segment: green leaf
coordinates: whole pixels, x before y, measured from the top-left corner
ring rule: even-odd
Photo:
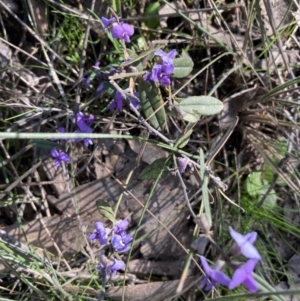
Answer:
[[[60,147],[58,143],[52,141],[46,140],[30,140],[31,144],[36,146],[37,147],[44,149],[49,149],[58,148]]]
[[[248,175],[246,182],[246,188],[247,192],[249,195],[254,197],[260,195],[260,191],[263,185],[262,178],[262,173],[260,172],[252,172],[252,173]]]
[[[274,189],[272,189],[268,194],[264,200],[262,207],[267,209],[271,209],[275,207],[277,202],[277,197],[276,193]],[[267,192],[269,188],[269,185],[264,185],[266,186],[261,186],[258,192],[259,201]]]
[[[96,201],[96,206],[100,214],[104,217],[105,217],[113,223],[117,222],[116,221],[113,210],[112,209],[108,201],[101,199],[100,199]]]
[[[185,77],[189,75],[193,69],[194,64],[192,60],[188,54],[184,51],[182,51],[182,56],[173,60],[174,64],[175,67],[173,72],[173,76],[177,78],[181,78]]]
[[[168,175],[169,172],[167,168],[167,164],[169,160],[166,158],[159,158],[153,162],[148,166],[140,173],[139,178],[143,180],[153,180],[157,179],[158,175],[161,173],[162,169],[164,169],[163,173],[161,178],[162,178]]]
[[[158,15],[160,7],[160,3],[158,2],[152,2],[154,3],[150,3],[145,10],[145,16],[149,16]],[[154,17],[148,20],[145,20],[145,24],[148,28],[155,29],[159,26],[159,19]]]
[[[179,138],[176,143],[175,146],[177,148],[183,148],[189,141],[190,137],[193,132],[193,130],[192,129],[188,130],[186,133],[185,132],[183,136],[179,137]]]
[[[157,88],[154,83],[149,83],[141,79],[138,88],[140,94],[141,106],[143,112],[145,116],[151,125],[156,129],[161,131],[165,128],[166,124],[166,115],[163,100],[159,97]]]
[[[204,115],[208,116],[218,114],[223,108],[223,103],[217,99],[213,97],[209,96],[193,96],[187,98],[180,101],[179,107],[186,113],[193,115],[197,117],[200,115]]]

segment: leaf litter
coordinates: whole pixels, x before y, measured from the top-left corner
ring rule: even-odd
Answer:
[[[193,76],[199,70],[203,69],[197,78],[188,77],[188,91],[196,91],[198,95],[206,95],[216,85],[216,100],[220,99],[223,109],[218,116],[212,119],[201,117],[202,112],[187,121],[197,122],[183,150],[190,152],[202,148],[208,153],[221,130],[227,130],[238,115],[239,124],[215,159],[224,165],[213,165],[221,179],[228,178],[229,196],[246,204],[247,209],[257,218],[244,217],[248,225],[259,231],[275,241],[272,245],[282,261],[288,279],[273,276],[285,288],[299,288],[297,269],[298,256],[294,251],[299,243],[299,234],[294,228],[299,228],[297,197],[299,173],[278,166],[278,151],[269,145],[279,140],[286,140],[289,144],[281,156],[297,156],[298,135],[296,110],[289,101],[298,102],[297,85],[289,82],[298,76],[298,47],[297,22],[291,23],[298,12],[295,6],[284,1],[277,1],[270,5],[268,1],[259,3],[264,32],[261,32],[258,7],[253,25],[247,22],[241,4],[229,10],[217,10],[213,7],[206,11],[189,12],[190,4],[183,1],[173,1],[177,9],[186,11],[185,15],[192,21],[173,21],[181,15],[166,4],[155,8],[151,14],[159,13],[159,23],[145,23],[147,27],[159,26],[161,31],[167,29],[175,22],[186,41],[195,41],[189,54],[194,64]],[[87,261],[86,253],[99,252],[97,245],[90,248],[84,236],[92,232],[96,220],[107,224],[120,196],[123,196],[116,217],[129,219],[132,234],[137,231],[136,241],[128,266],[128,271],[143,279],[152,274],[153,279],[148,283],[109,288],[107,296],[120,301],[125,288],[125,300],[167,300],[176,296],[186,258],[186,253],[193,241],[194,222],[186,208],[186,202],[180,182],[170,166],[169,175],[157,183],[144,217],[140,222],[141,213],[151,191],[153,179],[142,180],[140,174],[153,163],[169,156],[171,152],[153,144],[132,140],[104,139],[92,150],[69,146],[76,155],[73,161],[74,166],[70,174],[66,168],[56,170],[46,150],[36,145],[29,152],[35,163],[40,157],[43,163],[32,173],[26,174],[28,159],[21,154],[13,161],[9,159],[19,150],[29,151],[25,143],[14,146],[6,143],[1,145],[2,164],[8,167],[1,177],[1,185],[6,191],[1,200],[9,202],[9,194],[24,197],[24,202],[18,208],[22,221],[22,228],[16,220],[16,212],[12,204],[1,206],[1,221],[7,234],[22,244],[28,243],[42,257],[48,257],[51,263],[62,258],[69,262],[76,256]],[[71,122],[74,103],[63,107],[57,97],[61,94],[54,79],[30,66],[18,52],[18,47],[26,53],[37,42],[19,44],[18,37],[13,36],[11,27],[7,24],[7,31],[11,44],[0,41],[1,68],[6,69],[1,74],[1,117],[7,124],[2,127],[7,131],[17,130],[36,132],[51,131],[66,118],[69,127]],[[251,198],[262,197],[262,192],[247,191],[247,177],[263,176],[261,169],[266,161],[283,182],[283,186],[277,181],[271,191],[276,194],[276,210],[283,209],[282,217],[290,227],[287,233],[278,228],[269,215],[268,226],[259,225],[259,217]],[[153,127],[179,138],[185,125],[182,120],[173,120],[166,126],[166,116],[169,112],[162,99],[167,97],[164,90],[163,95],[156,99],[157,103],[145,116]],[[109,132],[144,135],[145,129],[140,129],[132,118],[128,123],[124,117],[113,117]],[[40,34],[44,34],[49,28],[44,12],[37,1],[32,1],[34,21]],[[188,195],[195,209],[199,201],[196,197],[200,187],[191,180],[193,175],[188,171],[183,175]],[[88,5],[73,7],[74,3],[70,2],[61,11],[73,11],[87,21]],[[222,43],[232,52],[215,63],[207,66],[207,60],[211,60],[220,53]],[[104,37],[104,31],[94,19],[89,25],[92,32]],[[63,84],[65,90],[72,91],[76,80],[69,76]],[[271,43],[272,39],[281,30],[293,25],[292,34],[285,32]],[[204,253],[207,249],[207,241],[199,243],[194,249]],[[105,209],[106,213],[101,216],[96,209],[96,200],[104,200],[100,212]],[[185,281],[196,288],[200,277],[194,276]],[[221,208],[212,191],[217,220]],[[236,213],[240,221],[241,213],[231,212],[226,208],[225,219],[230,223],[230,214]],[[211,52],[211,57],[204,57],[202,48],[204,44]],[[99,129],[108,125],[98,115]],[[212,227],[212,233],[218,234],[218,220]],[[190,265],[188,275],[195,275],[195,265]],[[229,175],[234,167],[239,176],[235,179]],[[32,61],[43,60],[43,56],[35,53]],[[271,185],[271,180],[260,179],[259,184]],[[18,5],[11,4],[16,14],[20,12]],[[134,8],[131,13],[130,17],[137,17],[138,11]],[[106,43],[102,43],[101,52],[108,51]],[[175,85],[181,86],[182,81],[179,74]],[[202,300],[201,294],[196,290],[197,300]],[[179,240],[180,245],[171,237],[170,232]],[[188,113],[194,113],[193,107],[188,106]],[[181,69],[182,57],[176,59]],[[63,56],[63,50],[57,50],[58,56]],[[52,109],[46,108],[44,104],[54,105]],[[276,93],[276,88],[288,84]],[[190,289],[187,284],[181,294]],[[193,95],[183,95],[186,100]],[[169,281],[159,281],[166,276]],[[198,237],[203,237],[203,233],[197,232]],[[270,22],[270,8],[272,12],[272,22]],[[151,13],[149,5],[145,12]],[[106,10],[100,5],[97,10]],[[288,63],[288,71],[283,68]],[[141,12],[145,8],[140,4]],[[276,264],[271,269],[279,268]]]

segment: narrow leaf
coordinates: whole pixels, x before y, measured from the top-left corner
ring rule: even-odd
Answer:
[[[176,143],[175,146],[177,148],[183,148],[189,141],[190,137],[193,132],[193,130],[191,129],[189,130],[180,137],[179,138]]]
[[[188,54],[184,51],[182,51],[182,56],[173,60],[174,64],[175,67],[173,72],[173,76],[177,78],[181,78],[185,77],[189,75],[193,69],[194,64],[192,60]]]
[[[59,144],[53,141],[45,140],[30,140],[31,144],[36,146],[37,147],[44,149],[48,149],[59,148],[60,146]]]
[[[163,104],[163,100],[159,97],[157,88],[154,83],[149,83],[141,79],[139,85],[139,90],[142,110],[145,116],[151,125],[156,129],[161,131],[165,128],[166,124],[166,115],[165,110]]]
[[[113,223],[117,222],[116,221],[113,210],[110,205],[108,201],[101,199],[100,199],[96,201],[96,205],[99,212],[103,217],[105,217]]]
[[[213,97],[209,96],[193,96],[185,99],[180,102],[179,107],[185,112],[189,114],[195,115],[195,117],[202,115],[208,116],[218,114],[223,108],[223,103],[217,99]]]
[[[159,158],[153,162],[143,170],[140,174],[139,178],[143,180],[147,180],[156,179],[160,173],[162,169],[166,169],[163,172],[162,176],[161,178],[165,177],[169,172],[166,167],[168,166],[167,162],[170,161],[166,158]]]

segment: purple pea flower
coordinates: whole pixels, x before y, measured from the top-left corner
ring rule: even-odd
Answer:
[[[127,235],[122,235],[114,234],[111,240],[111,243],[116,252],[127,252],[130,248],[130,244],[133,239],[134,238],[130,235],[128,235],[125,233]]]
[[[102,252],[99,256],[99,263],[100,263],[97,269],[105,273],[106,278],[108,278],[112,275],[116,275],[117,271],[120,270],[124,270],[125,266],[125,264],[122,260],[118,260],[112,257],[111,257],[110,261]]]
[[[124,100],[122,95],[118,90],[115,94],[114,99],[115,100],[108,105],[108,109],[112,110],[115,109],[119,109],[117,110],[122,111],[123,109],[123,102]],[[131,104],[137,109],[139,108],[140,103],[134,99],[130,99]],[[138,97],[139,97],[139,93],[135,93],[135,96]]]
[[[95,226],[95,231],[89,236],[89,240],[99,240],[100,245],[106,245],[108,241],[108,236],[107,231],[103,223],[99,222],[96,222],[94,228]]]
[[[177,158],[180,173],[184,173],[186,169],[187,166],[189,166],[191,170],[194,170],[193,164],[192,163],[188,157],[181,157]]]
[[[213,286],[219,283],[225,286],[228,286],[230,282],[230,278],[224,273],[217,268],[215,269],[211,268],[207,262],[206,258],[202,256],[200,256],[201,263],[206,275],[202,280],[200,284],[200,288],[206,287],[204,289],[205,291],[209,291]],[[208,283],[208,279],[210,279],[211,283]]]
[[[116,22],[116,18],[113,17],[113,18],[108,19],[104,17],[102,17],[101,20],[104,26],[104,29],[107,30],[109,26],[115,22]]]
[[[164,85],[167,86],[169,86],[171,82],[170,80],[170,76],[171,76],[174,69],[174,65],[172,64],[166,64],[160,65],[162,64],[156,64],[152,69],[151,73],[150,74],[146,76],[146,80],[148,79],[153,81],[155,82],[159,82]]]
[[[249,290],[250,292],[255,293],[258,289],[258,288],[257,284],[252,275],[252,273],[258,261],[257,259],[249,259],[243,266],[237,269],[236,270],[233,275],[232,279],[229,284],[228,287],[229,289],[233,289],[243,283]]]
[[[120,39],[124,39],[125,42],[128,43],[130,42],[130,35],[131,37],[134,33],[134,28],[133,26],[123,22],[121,22],[118,24],[113,25],[113,27],[111,31],[113,37],[116,38]]]
[[[236,255],[240,253],[243,254],[246,258],[251,259],[261,260],[261,257],[257,250],[253,245],[257,237],[257,233],[255,232],[251,232],[244,235],[241,234],[237,232],[231,227],[229,225],[229,229],[231,237],[233,238],[236,243],[233,247],[231,251],[232,255]]]
[[[117,221],[115,225],[114,226],[114,233],[119,235],[121,236],[125,236],[127,235],[126,231],[126,227],[127,228],[129,224],[128,220],[125,219]]]
[[[177,55],[177,51],[174,49],[172,50],[168,53],[164,52],[164,51],[160,49],[154,52],[154,54],[158,56],[160,56],[160,57],[162,61],[162,63],[170,64],[173,65],[173,60],[176,56]]]
[[[94,116],[92,115],[88,116],[90,117],[83,116],[85,115],[81,112],[78,112],[76,115],[76,123],[79,129],[74,132],[77,133],[92,133],[92,128],[90,127],[89,126],[90,123],[94,121]],[[88,146],[93,144],[92,140],[89,138],[85,138],[84,140],[83,138],[84,144],[87,148]],[[78,142],[82,140],[83,139],[76,139],[73,141]]]
[[[66,153],[61,151],[60,153],[56,148],[55,150],[55,148],[51,150],[51,156],[55,159],[55,163],[54,165],[55,167],[59,167],[62,163],[63,162],[69,163],[70,162],[70,158]]]

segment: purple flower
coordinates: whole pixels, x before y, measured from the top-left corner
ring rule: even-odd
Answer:
[[[100,68],[100,63],[98,60],[93,67],[94,69],[99,70]]]
[[[107,29],[112,23],[116,22],[116,18],[113,17],[113,18],[108,19],[104,17],[102,17],[101,20],[104,26],[104,29],[107,30]]]
[[[252,259],[261,260],[261,257],[257,250],[253,245],[257,237],[257,233],[255,232],[251,232],[244,235],[241,234],[237,232],[231,227],[229,225],[230,234],[236,243],[236,245],[232,247],[231,253],[235,255],[239,254],[239,253],[243,254],[246,258]]]
[[[194,170],[193,164],[192,163],[188,157],[179,157],[178,159],[177,157],[179,168],[180,173],[184,173],[186,169],[187,165],[188,166],[192,169],[190,170]]]
[[[127,235],[126,231],[126,227],[127,228],[129,224],[128,220],[125,219],[117,221],[115,225],[114,226],[114,233],[119,235],[122,236],[122,237]]]
[[[99,95],[104,91],[105,87],[104,83],[101,83],[96,90],[96,95]]]
[[[76,121],[77,125],[82,132],[85,132],[87,129],[88,125],[94,121],[94,117],[95,116],[91,115],[88,117],[85,116],[82,112],[78,112],[76,115]]]
[[[106,278],[109,278],[111,274],[114,275],[116,275],[117,271],[120,270],[124,270],[125,266],[125,264],[122,260],[118,260],[112,257],[110,260],[102,253],[99,256],[99,263],[100,263],[97,269],[103,272],[105,272]]]
[[[258,289],[258,288],[257,284],[252,275],[252,273],[258,261],[257,259],[249,259],[244,265],[236,270],[233,275],[232,279],[228,285],[229,289],[233,289],[243,283],[249,290],[250,292],[255,293]]]
[[[94,117],[95,116],[91,115],[88,117],[85,116],[82,112],[78,112],[76,115],[76,123],[79,129],[74,132],[77,133],[92,133],[92,128],[90,127],[89,126],[90,123],[94,121]],[[89,138],[84,138],[83,140],[86,147],[93,144],[92,140]],[[75,142],[78,142],[82,140],[83,139],[74,139]]]
[[[149,79],[155,82],[159,82],[164,85],[167,86],[169,86],[171,82],[170,79],[170,77],[174,69],[174,65],[172,64],[166,64],[160,65],[162,64],[156,64],[152,69],[151,73],[147,77],[147,79]]]
[[[202,266],[206,274],[206,275],[203,279],[200,284],[200,288],[206,287],[203,289],[206,291],[207,291],[211,289],[214,285],[218,284],[218,283],[223,285],[228,286],[230,282],[230,278],[228,276],[218,269],[212,269],[208,264],[205,257],[201,256],[200,257],[200,261],[201,259]],[[210,279],[211,283],[208,283],[208,279]]]
[[[118,90],[115,94],[114,99],[115,100],[108,105],[108,109],[112,110],[115,109],[119,109],[117,110],[122,111],[123,109],[123,102],[124,100],[122,95]],[[139,108],[140,103],[134,99],[130,99],[131,104],[137,109]],[[138,97],[139,95],[139,93],[135,93],[135,96]]]
[[[100,245],[103,245],[107,244],[108,240],[108,237],[106,229],[103,223],[99,222],[96,222],[94,228],[95,226],[95,231],[89,236],[89,240],[99,240]]]
[[[54,148],[54,149],[51,150],[51,155],[54,159],[55,157],[55,162],[54,166],[57,167],[59,167],[62,163],[63,162],[69,163],[70,162],[70,158],[66,153],[61,151],[62,152],[60,152]]]
[[[111,243],[116,252],[127,252],[130,248],[130,244],[133,239],[131,235],[122,235],[114,234],[111,240]]]
[[[160,49],[154,52],[154,54],[158,56],[160,56],[161,59],[163,63],[169,64],[173,65],[173,60],[176,56],[177,55],[177,51],[175,49],[170,51],[169,53],[164,52],[164,51]]]
[[[113,37],[115,38],[124,39],[125,42],[128,43],[130,42],[130,35],[131,37],[134,33],[134,28],[133,26],[123,22],[118,23],[120,24],[115,24],[112,29],[111,32]]]

